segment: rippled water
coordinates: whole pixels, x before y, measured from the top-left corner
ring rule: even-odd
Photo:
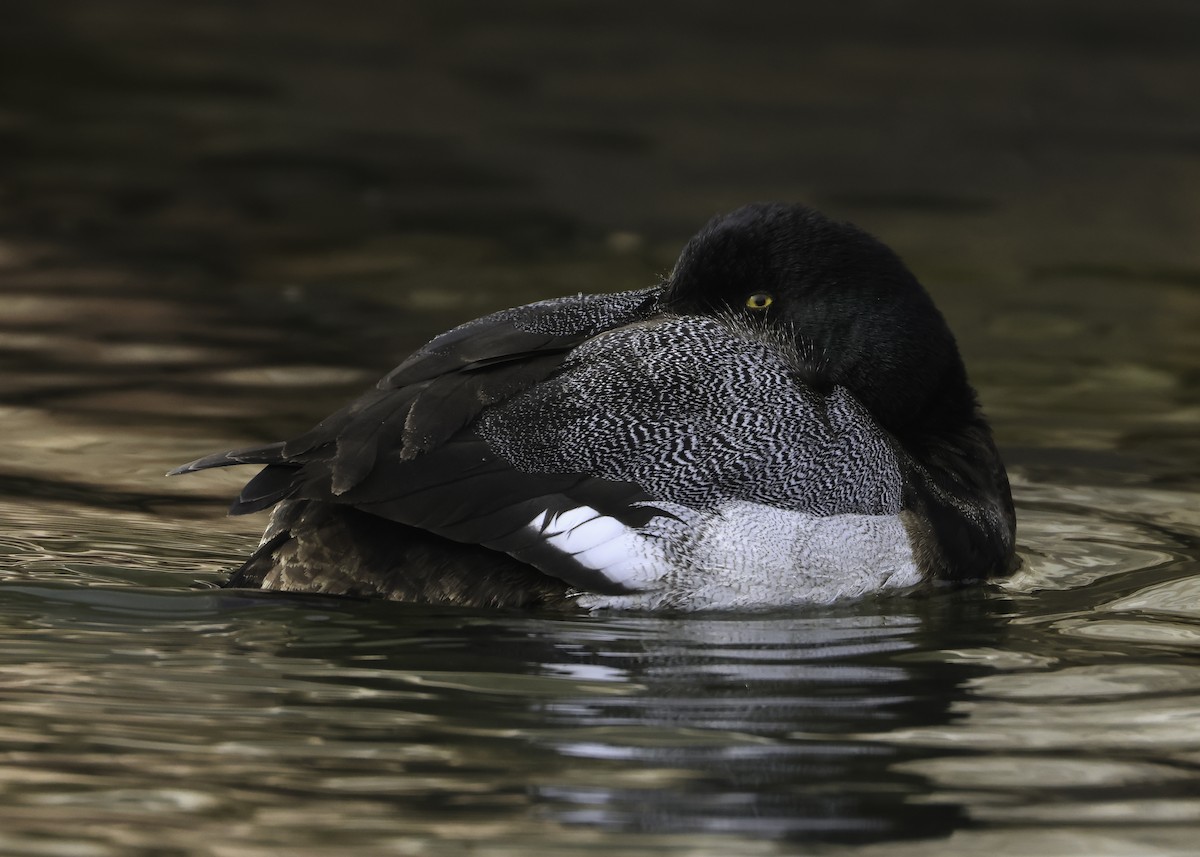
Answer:
[[[1120,4],[971,4],[930,3],[920,22],[894,3],[858,1],[835,10],[763,2],[730,13],[708,5],[514,3],[502,12],[460,3],[364,4],[352,14],[313,2],[181,5],[8,3],[0,48],[0,853],[19,855],[520,854],[1190,854],[1200,827],[1200,180],[1196,165],[1199,15],[1184,4],[1148,3],[1133,21]],[[545,617],[222,591],[213,587],[255,542],[263,521],[220,516],[245,474],[223,472],[167,481],[161,474],[198,453],[296,434],[374,379],[430,335],[490,309],[574,291],[616,290],[651,283],[707,214],[757,198],[802,198],[875,231],[908,258],[955,328],[1013,474],[1023,569],[1011,580],[969,591],[877,600],[777,615]]]

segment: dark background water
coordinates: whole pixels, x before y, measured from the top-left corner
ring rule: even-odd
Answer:
[[[0,852],[15,854],[642,853],[1188,854],[1200,829],[1200,546],[1200,8],[1184,2],[512,3],[9,1],[0,13]],[[544,618],[205,590],[252,546],[263,521],[220,517],[244,473],[164,480],[164,471],[205,451],[294,435],[369,383],[433,333],[492,309],[559,294],[641,287],[668,269],[683,240],[713,213],[756,199],[802,200],[869,229],[899,251],[938,300],[957,336],[1013,474],[1024,569],[1011,581],[969,592],[764,616]]]

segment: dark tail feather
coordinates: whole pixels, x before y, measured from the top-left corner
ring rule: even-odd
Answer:
[[[169,471],[168,476],[179,475],[217,467],[246,464],[277,464],[283,461],[282,455],[284,444],[280,442],[266,445],[211,454]]]
[[[248,588],[253,589],[262,588],[263,582],[274,566],[275,561],[274,552],[281,546],[294,538],[290,530],[284,529],[269,540],[262,543],[246,561],[234,572],[229,580],[223,585],[227,588]]]
[[[284,442],[217,453],[201,458],[170,471],[167,476],[184,474],[212,468],[246,464],[264,464],[268,465],[246,485],[230,509],[230,515],[240,515],[262,510],[274,505],[295,491],[295,478],[300,466],[286,463],[283,456]]]
[[[238,515],[247,514],[265,509],[275,505],[293,494],[298,486],[297,481],[300,470],[299,465],[277,464],[269,464],[247,483],[228,511],[230,515]]]

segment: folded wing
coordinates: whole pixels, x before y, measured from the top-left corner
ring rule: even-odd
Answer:
[[[602,330],[640,320],[654,301],[655,289],[608,296],[584,296],[548,301],[488,316],[443,334],[415,353],[366,394],[295,440],[211,455],[178,468],[174,474],[243,463],[267,465],[247,484],[231,508],[231,515],[264,510],[286,499],[329,500],[460,542],[484,545],[511,555],[573,585],[600,592],[629,592],[630,574],[605,572],[610,563],[597,567],[595,548],[619,536],[636,538],[636,530],[661,513],[648,504],[649,496],[637,485],[576,472],[546,473],[517,470],[471,428],[481,412],[534,386],[560,370],[566,353]],[[575,534],[569,545],[561,522],[567,520]]]

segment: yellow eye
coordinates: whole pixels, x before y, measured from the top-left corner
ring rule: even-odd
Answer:
[[[773,304],[773,298],[770,294],[762,293],[754,293],[747,298],[746,305],[749,309],[756,310],[764,310]]]

